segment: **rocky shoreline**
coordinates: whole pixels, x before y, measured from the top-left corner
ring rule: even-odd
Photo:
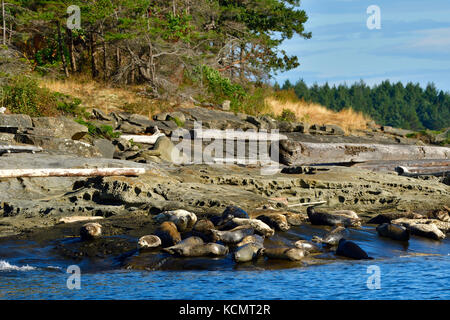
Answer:
[[[419,140],[407,138],[407,131],[373,126],[370,130],[347,135],[336,126],[323,126],[284,122],[265,117],[254,117],[205,108],[185,108],[173,113],[157,115],[152,121],[143,116],[112,112],[109,116],[98,110],[93,111],[92,121],[97,127],[108,126],[123,134],[149,136],[158,134],[154,144],[143,144],[121,138],[100,138],[91,136],[87,127],[66,118],[32,118],[22,115],[0,115],[0,141],[5,151],[0,154],[0,170],[41,169],[56,169],[137,168],[145,170],[145,174],[137,176],[59,176],[0,178],[0,242],[26,240],[44,244],[54,243],[55,255],[73,260],[93,257],[119,259],[121,267],[152,270],[156,268],[175,269],[191,268],[189,263],[161,250],[140,253],[137,249],[138,240],[144,236],[155,234],[162,223],[156,217],[162,213],[177,210],[186,210],[194,214],[197,221],[212,220],[215,229],[223,231],[237,225],[229,225],[224,229],[225,222],[217,223],[229,206],[237,206],[247,213],[249,220],[264,216],[260,221],[274,231],[274,236],[266,234],[262,247],[266,249],[266,258],[284,256],[286,252],[273,252],[276,247],[294,248],[297,239],[290,239],[288,228],[311,225],[312,220],[306,211],[309,203],[323,203],[318,209],[333,213],[337,210],[353,210],[363,226],[374,226],[388,222],[408,228],[413,236],[427,237],[438,241],[450,231],[448,213],[450,205],[450,189],[448,180],[449,148],[428,146],[432,152],[439,151],[442,158],[421,158],[420,166],[438,167],[442,174],[434,175],[403,176],[393,170],[397,160],[409,160],[414,164],[414,159],[393,159],[390,165],[367,161],[355,165],[351,160],[344,164],[333,164],[333,158],[323,165],[307,164],[287,165],[281,161],[279,169],[269,175],[263,173],[259,164],[221,163],[212,164],[190,163],[178,164],[173,154],[174,144],[167,138],[183,127],[195,141],[195,122],[202,122],[204,128],[217,130],[238,129],[262,132],[277,130],[287,137],[285,145],[304,143],[329,144],[368,143],[383,146],[421,147]],[[102,236],[98,239],[83,241],[79,238],[82,226],[93,219],[102,226]],[[198,235],[193,225],[180,233],[180,241]],[[269,224],[274,214],[286,220],[286,226],[281,229]],[[42,150],[26,152],[10,147],[36,147]],[[303,253],[302,262],[317,263],[321,262]],[[320,250],[321,254],[338,251],[334,248]],[[233,256],[238,248],[231,246],[227,253]],[[227,246],[222,240],[210,239],[214,243]],[[205,257],[206,265],[214,259]],[[323,229],[330,233],[332,225]],[[396,217],[388,220],[391,213]]]

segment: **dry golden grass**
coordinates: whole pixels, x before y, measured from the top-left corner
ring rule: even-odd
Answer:
[[[154,115],[167,109],[167,104],[160,101],[149,99],[138,94],[146,88],[143,86],[134,86],[112,87],[96,81],[84,76],[72,77],[66,80],[50,79],[43,78],[40,82],[41,86],[47,88],[52,91],[63,93],[82,100],[82,106],[88,110],[93,108],[97,108],[107,113],[114,111],[121,110],[148,116],[150,118]]]
[[[363,130],[367,128],[367,124],[371,119],[360,112],[357,112],[352,109],[345,109],[339,112],[335,112],[318,104],[306,102],[302,100],[293,101],[291,100],[281,100],[270,97],[265,100],[267,107],[275,116],[280,116],[284,110],[289,110],[293,112],[298,120],[306,122],[310,124],[317,124],[321,125],[328,124],[334,124],[339,126],[348,133],[354,130]]]

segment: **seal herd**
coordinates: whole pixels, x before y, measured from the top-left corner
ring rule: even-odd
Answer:
[[[349,235],[349,228],[360,228],[362,224],[361,218],[353,211],[347,210],[319,210],[313,207],[307,207],[308,222],[314,225],[332,226],[334,228],[322,237],[312,236],[312,240],[298,239],[287,245],[283,245],[276,247],[264,247],[265,240],[274,236],[276,231],[285,232],[290,229],[289,216],[279,213],[268,212],[259,215],[254,219],[249,217],[247,212],[237,206],[228,206],[221,216],[215,216],[210,219],[203,218],[199,220],[194,213],[184,210],[166,211],[154,217],[154,221],[158,226],[153,234],[141,237],[136,244],[139,251],[150,250],[160,250],[168,254],[180,257],[219,257],[230,254],[236,263],[243,263],[252,261],[262,257],[273,259],[293,261],[300,261],[305,257],[332,251],[335,255],[357,260],[373,259],[356,243],[347,239]],[[450,216],[450,209],[444,206],[444,209],[433,212],[431,218],[409,213],[403,215],[395,214],[380,214],[368,222],[378,224],[376,230],[379,236],[398,241],[409,241],[411,234],[437,240],[445,239],[445,232],[449,232]],[[83,241],[90,241],[102,236],[102,226],[98,223],[91,222],[82,226],[80,230],[80,236]],[[433,222],[422,222],[427,219]],[[434,219],[440,223],[433,223]]]

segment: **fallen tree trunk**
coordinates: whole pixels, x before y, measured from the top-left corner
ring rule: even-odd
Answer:
[[[16,153],[27,152],[31,153],[40,152],[42,151],[42,148],[38,147],[28,146],[5,145],[0,145],[0,155],[4,153]]]
[[[78,177],[101,176],[137,176],[145,173],[147,169],[141,168],[105,168],[83,169],[47,169],[6,169],[0,170],[0,178],[8,178],[31,177]]]
[[[216,140],[232,140],[255,141],[275,141],[288,140],[287,136],[278,133],[258,132],[251,131],[233,130],[220,130],[216,129],[198,130],[194,129],[192,135],[194,139],[203,139],[207,140],[211,139]]]
[[[379,160],[409,160],[432,159],[450,159],[450,148],[442,147],[403,145],[358,144],[344,143],[305,143],[288,140],[280,141],[279,152],[279,156],[281,164],[290,165],[319,164],[332,163],[354,163]]]
[[[371,161],[363,163],[359,163],[352,166],[354,167],[376,171],[397,171],[396,169],[400,167],[406,168],[408,172],[413,173],[419,173],[417,174],[426,173],[441,172],[450,171],[450,160],[417,160],[395,161]]]
[[[163,134],[156,134],[154,135],[149,136],[145,135],[121,135],[121,138],[131,141],[131,140],[135,143],[152,144],[152,145],[156,143],[156,142],[159,137],[166,136]]]

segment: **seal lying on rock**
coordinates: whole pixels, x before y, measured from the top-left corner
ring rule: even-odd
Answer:
[[[207,256],[216,257],[228,255],[229,251],[228,247],[215,243],[210,243],[204,244],[202,240],[198,238],[196,239],[191,239],[190,242],[184,243],[174,247],[178,247],[175,249],[173,247],[168,250],[169,253],[178,255],[184,257],[205,257]],[[199,239],[201,242],[200,244]]]
[[[265,249],[261,243],[248,243],[243,246],[239,247],[233,255],[234,260],[237,262],[247,262],[251,261],[255,259],[263,254]]]
[[[225,243],[236,244],[240,242],[247,236],[252,235],[254,234],[254,230],[252,227],[246,226],[240,226],[228,231],[221,231],[212,229],[211,231],[214,235],[218,241],[221,241]]]
[[[232,228],[238,226],[250,226],[254,228],[255,232],[265,237],[270,237],[274,235],[275,231],[262,221],[257,219],[256,219],[234,218],[233,219],[225,224],[224,228]]]
[[[277,259],[294,261],[298,261],[302,259],[305,255],[305,253],[302,249],[296,248],[289,248],[284,247],[280,248],[272,248],[266,249],[264,250],[264,254],[267,258],[272,259]]]
[[[420,236],[425,237],[436,240],[442,240],[446,238],[446,236],[437,226],[432,220],[426,219],[406,219],[402,218],[393,221],[393,223],[402,225],[409,229],[412,235]],[[438,219],[436,223],[439,223]],[[445,222],[440,222],[443,223]]]
[[[361,227],[361,222],[358,216],[352,211],[345,210],[326,212],[321,211],[321,212],[315,210],[314,207],[307,207],[307,214],[312,225],[327,225],[331,226],[342,225],[346,227]]]
[[[227,220],[235,218],[241,218],[248,219],[249,217],[248,213],[246,212],[242,209],[236,206],[228,206],[224,211],[222,215],[222,221],[226,222]]]
[[[410,238],[410,230],[405,227],[401,225],[387,223],[383,223],[376,228],[377,231],[380,236],[389,238],[394,240],[401,241],[408,241]]]
[[[346,228],[342,227],[343,226],[339,226],[331,230],[328,234],[327,233],[323,239],[319,237],[315,236],[312,239],[313,242],[322,243],[326,245],[333,246],[334,246],[338,245],[339,241],[345,236],[347,232]]]
[[[204,219],[201,220],[197,221],[192,230],[188,235],[202,238],[204,242],[213,242],[216,240],[213,233],[210,231],[216,227],[214,225],[210,220]]]
[[[419,219],[424,217],[425,216],[419,214],[408,212],[393,212],[391,213],[384,213],[380,214],[368,221],[368,224],[378,224],[389,223],[394,220],[402,218],[413,219]]]
[[[239,247],[243,246],[250,243],[257,243],[262,245],[264,243],[264,239],[262,236],[258,235],[249,235],[251,236],[247,236],[240,241],[237,245]]]
[[[163,247],[167,247],[175,245],[180,242],[181,242],[181,236],[177,229],[176,225],[173,222],[167,221],[161,224],[156,231],[155,234],[157,236],[161,239]]]
[[[261,215],[256,218],[257,219],[262,221],[266,224],[273,229],[284,232],[288,231],[290,228],[289,224],[287,220],[286,216],[285,216],[281,214],[270,214],[268,215]]]
[[[92,239],[100,237],[102,233],[102,226],[98,223],[88,223],[84,225],[83,225],[80,230],[80,236],[82,240],[92,240]]]
[[[367,259],[374,259],[370,257],[369,257],[366,252],[362,249],[355,243],[354,242],[343,239],[342,238],[339,242],[338,247],[336,251],[336,255],[342,256],[358,260]]]
[[[148,249],[155,248],[161,246],[162,243],[160,238],[158,236],[154,235],[149,235],[141,237],[138,241],[138,249],[142,250],[143,249]]]
[[[303,250],[306,254],[316,253],[321,252],[320,248],[317,245],[306,240],[297,240],[294,245],[298,248]]]
[[[204,244],[204,242],[201,238],[197,237],[190,237],[186,239],[173,246],[162,249],[165,251],[171,254],[177,254],[183,256],[187,256],[184,252],[189,250],[189,248],[195,246]]]
[[[167,211],[162,213],[158,215],[154,218],[157,223],[161,223],[165,221],[169,221],[174,222],[180,232],[183,232],[193,227],[197,221],[197,217],[195,214],[185,210],[179,210],[171,211]]]

